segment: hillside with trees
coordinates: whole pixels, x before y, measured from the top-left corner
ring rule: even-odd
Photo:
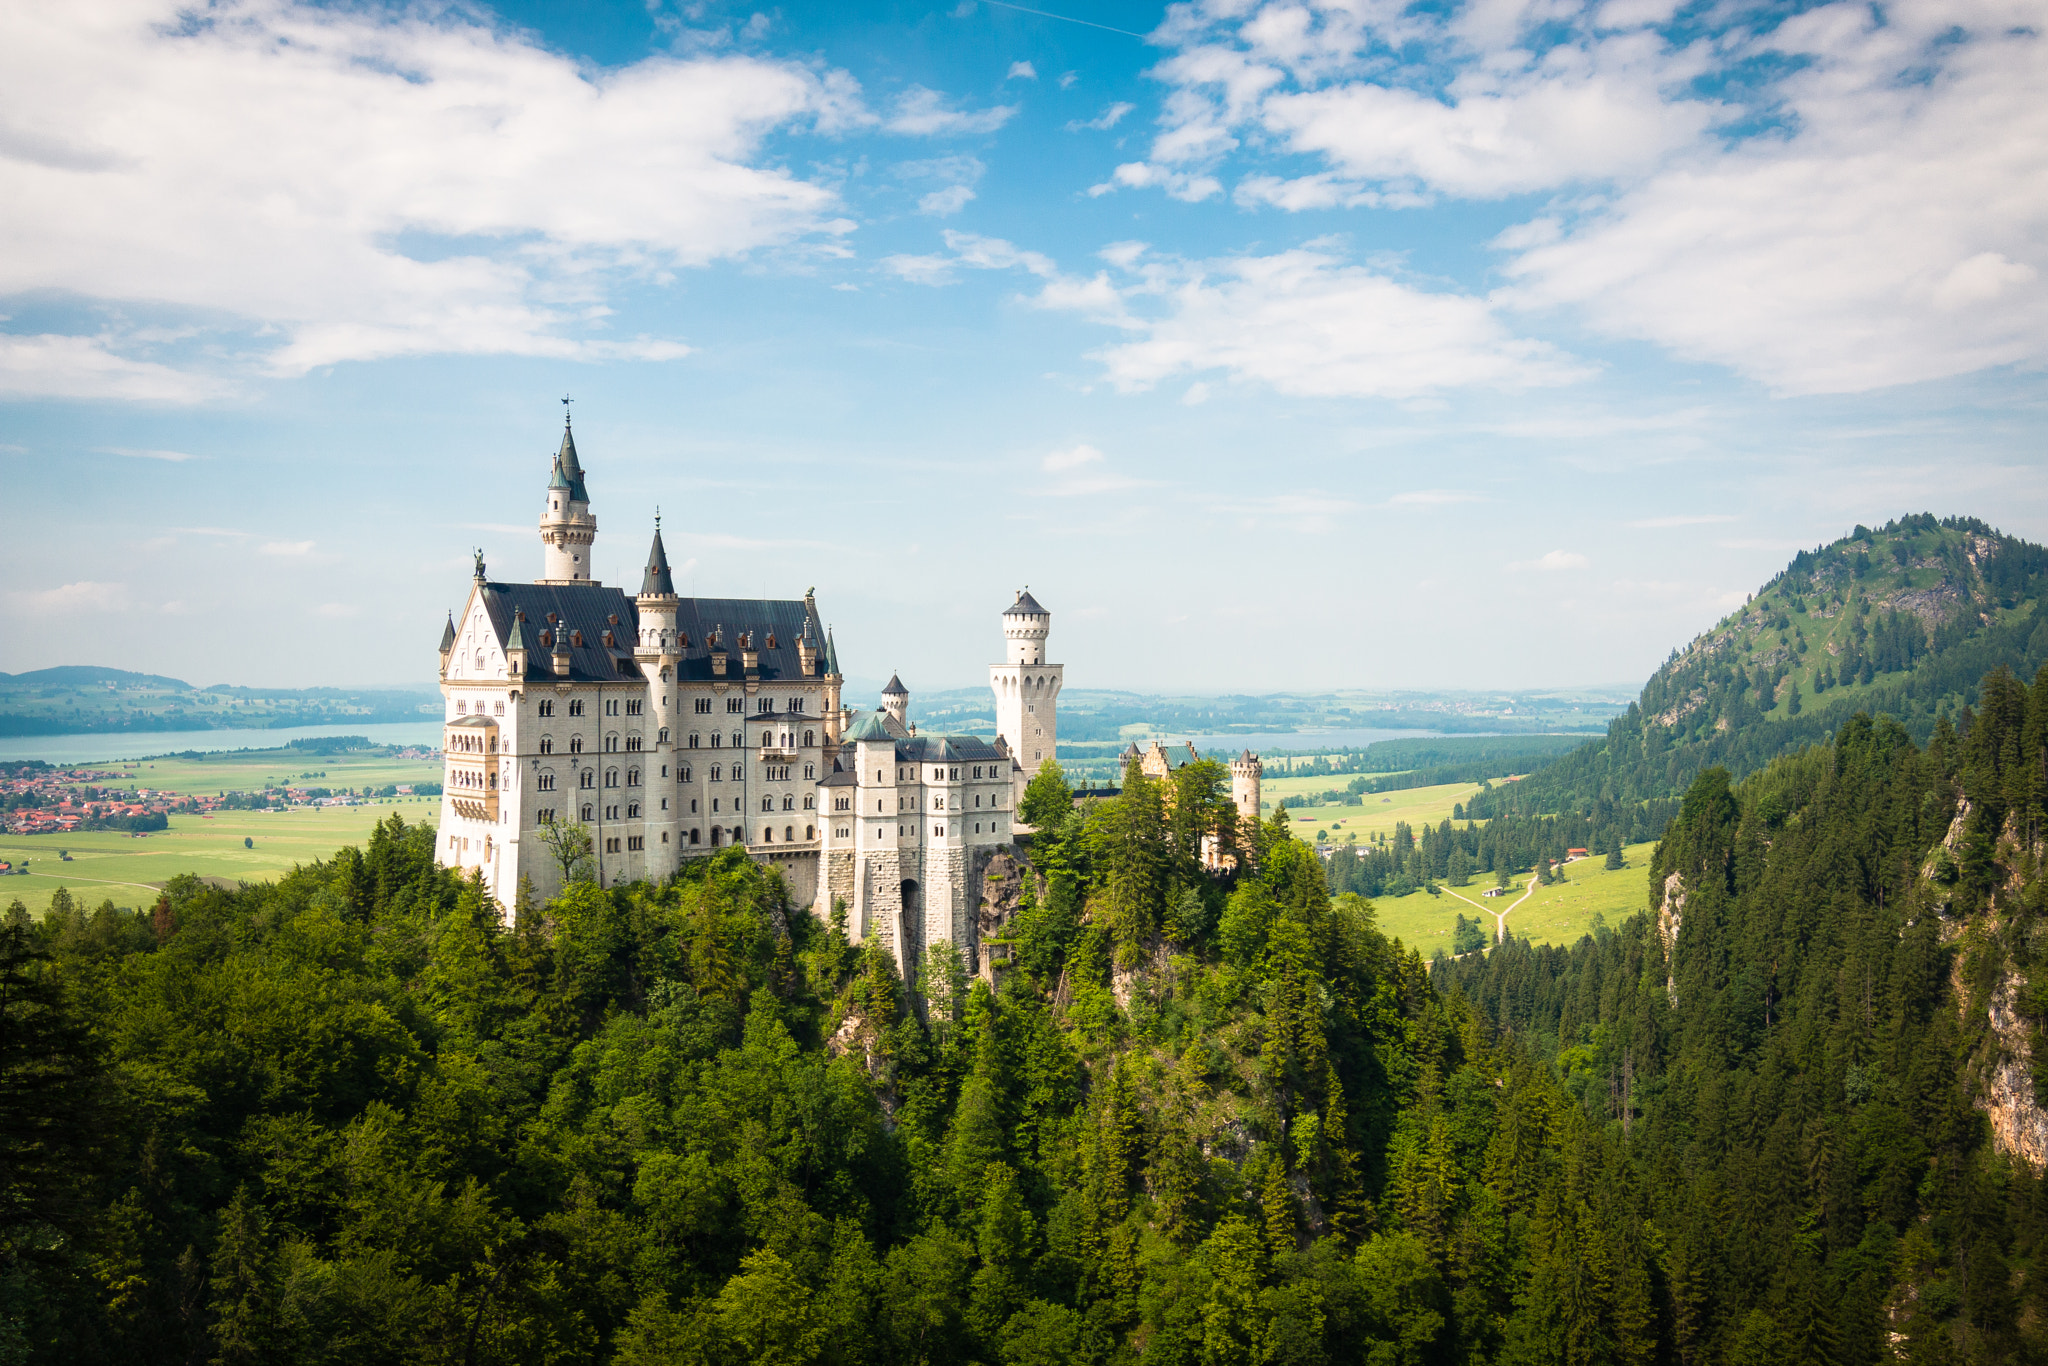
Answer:
[[[431,832],[392,818],[371,842],[271,884],[230,890],[183,879],[146,915],[76,908],[42,926],[11,912],[0,935],[0,1345],[28,1362],[1305,1362],[1721,1363],[2026,1360],[2042,1348],[2048,1191],[2001,1135],[2048,1134],[2028,1062],[2048,1012],[2036,987],[2048,675],[2030,690],[1998,675],[1962,727],[1920,748],[1897,722],[1860,720],[1733,788],[1718,769],[1695,780],[1649,874],[1662,910],[1566,950],[1509,946],[1433,965],[1379,933],[1367,898],[1330,892],[1321,860],[1274,817],[1238,852],[1244,871],[1218,879],[1200,870],[1199,838],[1228,803],[1223,771],[1203,763],[1078,804],[1050,769],[1033,784],[1026,813],[1043,827],[993,984],[936,945],[908,988],[887,951],[790,907],[777,876],[735,850],[658,885],[577,885],[502,924],[480,889],[433,864]]]
[[[1722,766],[1738,778],[1828,737],[1856,713],[1893,716],[1918,743],[1928,743],[1941,717],[1955,724],[1963,707],[1976,703],[1978,682],[2001,664],[2025,678],[2048,661],[2048,549],[2000,533],[1974,519],[1919,515],[1871,529],[1860,526],[1834,544],[1802,552],[1749,602],[1667,659],[1601,741],[1589,743],[1522,783],[1498,789],[1468,804],[1468,816],[1575,814],[1601,825],[1638,823],[1629,807],[1676,798],[1706,768]]]

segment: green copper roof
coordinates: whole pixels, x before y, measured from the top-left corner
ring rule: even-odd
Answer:
[[[862,740],[881,741],[892,741],[896,738],[886,725],[886,713],[876,710],[865,713],[847,732],[843,738],[848,742],[857,742]]]

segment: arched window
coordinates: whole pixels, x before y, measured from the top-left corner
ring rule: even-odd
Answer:
[[[710,833],[710,844],[715,847],[721,843],[721,829],[717,827],[712,827]],[[693,843],[694,841],[694,831],[693,833]]]
[[[695,845],[700,842],[699,835],[700,833],[698,829],[692,828],[689,833],[689,843]]]
[[[762,832],[762,843],[772,842],[773,837],[772,832],[772,826],[764,826]]]
[[[731,745],[735,748],[743,748],[744,744],[742,734],[736,730],[731,737]]]
[[[710,770],[710,781],[715,783],[721,781],[722,766],[714,764]]]
[[[537,714],[541,717],[554,717],[554,699],[540,699]]]
[[[785,841],[794,841],[794,833],[793,826],[785,826]]]
[[[771,732],[767,731],[762,731],[761,736],[760,747],[764,749],[773,747],[773,737]]]
[[[543,736],[540,741],[540,748],[539,752],[543,755],[551,755],[553,752],[553,742],[551,736]]]
[[[767,812],[774,810],[772,797],[762,797],[762,811]]]
[[[783,798],[783,808],[786,812],[794,809],[794,797],[786,794]]]
[[[619,737],[616,735],[610,735],[605,738],[605,748],[607,752],[617,752],[619,747]]]
[[[586,823],[590,822],[593,818],[594,807],[590,804],[586,803],[581,806],[581,820]]]
[[[669,732],[667,728],[661,728],[658,732],[658,744],[666,744],[669,742]]]
[[[641,772],[636,768],[631,768],[627,770],[627,786],[637,786],[641,785]]]
[[[537,791],[551,791],[555,790],[556,775],[551,771],[540,773],[537,780]]]
[[[605,775],[605,786],[608,788],[615,788],[619,786],[618,775],[618,770],[614,769],[607,769]]]
[[[803,804],[805,810],[814,809],[815,805],[815,796],[811,795],[806,795]]]
[[[722,734],[714,732],[710,736],[711,747],[716,748],[721,747]]]
[[[803,732],[803,742],[804,747],[811,747],[815,744],[814,735],[814,731],[808,729]]]
[[[581,754],[583,747],[582,740],[582,736],[572,736],[570,740],[570,754]]]
[[[691,733],[688,737],[687,742],[687,747],[693,749],[699,748],[699,735],[695,733]]]
[[[591,769],[586,769],[581,771],[580,780],[580,787],[584,789],[591,789],[595,787],[596,771]]]
[[[805,840],[809,841],[815,838],[814,826],[806,825]]]
[[[477,670],[483,670],[485,663],[485,653],[481,650],[477,650],[475,658],[475,662]]]

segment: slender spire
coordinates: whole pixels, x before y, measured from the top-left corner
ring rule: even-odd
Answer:
[[[523,625],[524,615],[522,611],[514,610],[512,628],[506,644],[507,651],[518,650],[523,650],[527,648],[523,634]]]
[[[826,657],[826,673],[836,676],[840,673],[839,663],[836,653],[836,644],[831,629],[828,627],[825,651]]]
[[[640,596],[675,596],[675,589],[659,525],[659,516],[657,512],[655,531],[643,577]]]
[[[557,465],[559,473],[567,482],[573,500],[587,503],[589,499],[585,483],[585,473],[580,465],[573,437],[573,432],[567,420],[565,406],[565,427],[561,445],[557,455]]]
[[[454,647],[457,639],[455,629],[453,625],[451,610],[448,616],[440,646],[440,653],[446,656]]]

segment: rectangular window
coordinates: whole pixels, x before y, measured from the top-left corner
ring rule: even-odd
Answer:
[[[640,851],[644,849],[644,837],[638,836],[627,837],[627,847],[629,851]]]
[[[696,698],[693,704],[693,711],[697,714],[710,714],[712,710],[711,698]]]

